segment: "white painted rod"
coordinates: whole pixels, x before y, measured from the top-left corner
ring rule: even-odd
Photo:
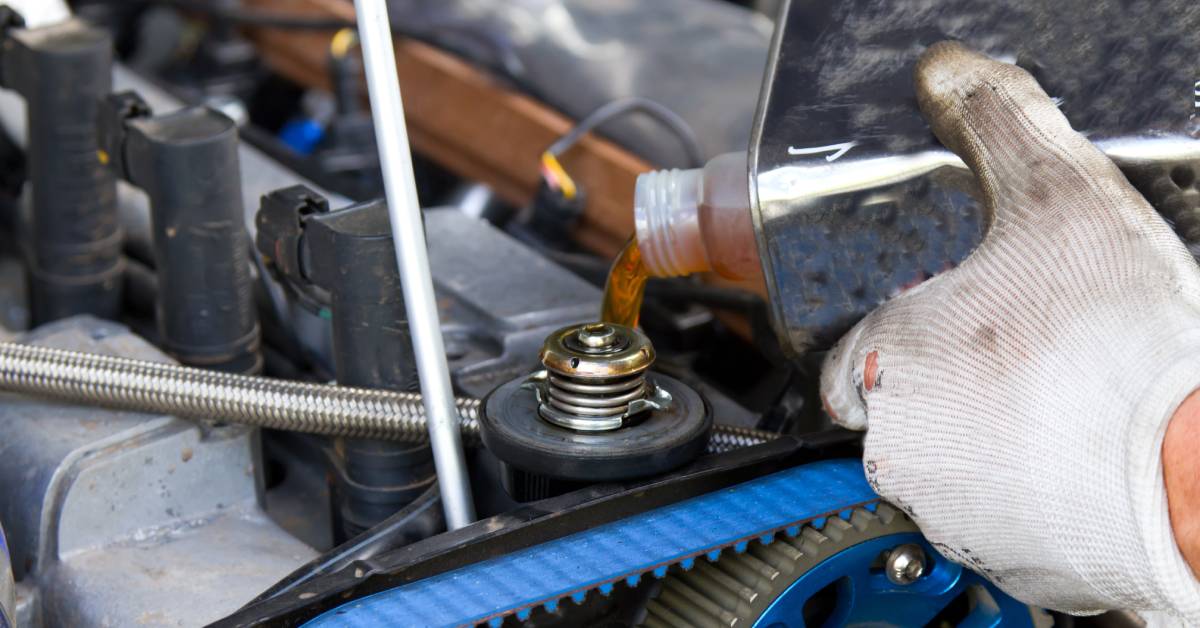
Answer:
[[[392,232],[411,332],[440,492],[448,528],[456,529],[471,523],[475,517],[459,424],[439,320],[411,157],[386,0],[355,0],[358,27]]]

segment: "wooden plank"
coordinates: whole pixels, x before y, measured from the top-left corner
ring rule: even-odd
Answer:
[[[540,155],[545,148],[571,128],[573,121],[448,53],[414,40],[397,39],[397,63],[413,148],[459,176],[488,184],[500,197],[517,206],[527,205],[540,183]],[[567,170],[588,191],[584,215],[575,235],[580,244],[598,254],[612,257],[633,231],[632,204],[636,175],[653,168],[650,164],[609,141],[590,134],[560,159]],[[303,85],[328,89],[328,46],[332,33],[287,31],[262,28],[251,33],[260,45],[264,60],[279,73]],[[247,6],[264,10],[353,20],[353,3],[343,0],[246,0]]]
[[[417,41],[397,38],[397,70],[404,96],[410,139],[415,149],[460,177],[488,184],[501,198],[518,207],[527,205],[540,183],[540,154],[573,126],[573,121],[543,104],[515,90],[451,54]],[[566,170],[588,191],[583,217],[573,235],[577,244],[603,257],[613,258],[634,231],[632,206],[636,176],[655,167],[610,141],[588,133],[561,160]],[[265,61],[281,74],[302,85],[329,90],[328,49],[332,34],[264,29],[253,31]],[[244,0],[247,6],[264,10],[354,20],[354,9],[351,0]],[[718,317],[744,338],[751,337],[750,324],[741,314],[716,311]],[[703,276],[704,281],[748,290],[766,296],[765,286],[761,280],[742,283],[730,282],[710,273]]]

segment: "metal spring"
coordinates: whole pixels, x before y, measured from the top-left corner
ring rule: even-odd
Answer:
[[[384,439],[420,443],[428,440],[425,414],[420,394],[300,382],[218,372],[175,365],[11,343],[0,343],[0,390],[40,397],[55,401],[94,405],[124,411],[166,414],[214,422],[223,422],[333,436]],[[772,433],[717,424],[714,429],[707,451],[716,453],[763,443],[778,437]],[[478,444],[481,400],[461,397],[456,399],[464,443]]]
[[[633,400],[645,398],[647,390],[644,373],[618,378],[596,381],[550,373],[548,379],[548,404],[564,412],[583,418],[592,417],[607,417],[624,415]]]

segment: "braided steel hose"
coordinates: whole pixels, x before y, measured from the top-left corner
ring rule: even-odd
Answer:
[[[0,343],[0,390],[53,400],[100,406],[117,410],[165,414],[212,422],[223,422],[324,435],[393,440],[417,443],[428,441],[424,408],[420,394],[309,383],[227,373],[168,364],[12,343]],[[716,425],[707,450],[714,453],[755,445],[775,438],[774,434],[750,429]],[[481,400],[459,397],[455,402],[465,443],[478,443]]]
[[[167,364],[10,343],[0,344],[0,389],[57,400],[96,405],[121,410],[166,414],[217,422],[225,422],[326,435],[422,442],[428,441],[420,394],[325,385],[239,375]],[[476,425],[480,405],[477,399],[458,399],[458,409],[465,424]]]

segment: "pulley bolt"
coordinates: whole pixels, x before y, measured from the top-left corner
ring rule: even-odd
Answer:
[[[885,568],[887,577],[893,584],[904,586],[914,583],[924,575],[926,558],[923,550],[920,546],[913,544],[904,544],[893,549],[888,555]]]

